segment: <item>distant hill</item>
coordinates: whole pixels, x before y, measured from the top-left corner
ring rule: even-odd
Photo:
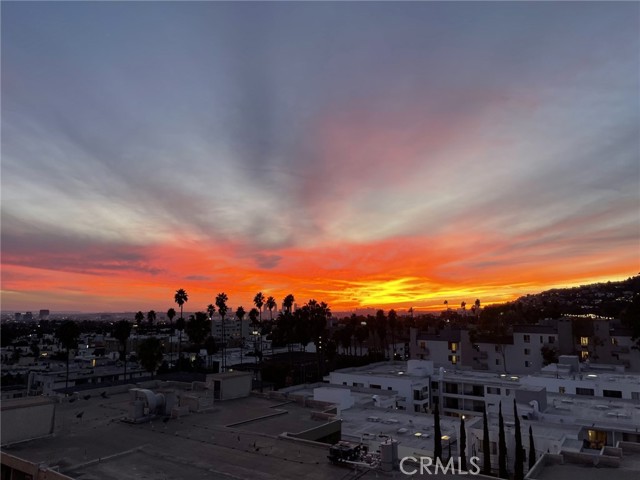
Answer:
[[[582,315],[588,314],[606,317],[620,318],[632,306],[635,297],[640,296],[640,275],[620,281],[598,283],[569,288],[558,288],[545,291],[537,294],[528,295],[518,298],[515,303],[519,303],[524,307],[531,307],[549,311],[555,314],[550,316],[577,314]]]

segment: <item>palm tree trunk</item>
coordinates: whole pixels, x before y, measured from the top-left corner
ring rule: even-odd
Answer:
[[[221,317],[221,321],[222,341],[222,365],[221,372],[224,372],[226,369],[226,346],[224,318],[225,317]]]
[[[127,351],[126,347],[126,343],[125,342],[123,350],[124,364],[124,379],[126,382],[127,378],[127,360],[126,351]]]
[[[170,363],[169,361],[170,369],[171,369],[172,360],[173,346],[172,342],[173,330],[173,326],[172,319],[170,319],[170,327],[169,338],[170,358]]]
[[[66,374],[65,389],[68,388],[69,372],[69,350],[67,347],[66,364]]]

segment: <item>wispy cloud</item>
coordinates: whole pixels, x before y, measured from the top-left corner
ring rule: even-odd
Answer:
[[[638,4],[631,3],[346,3],[342,4],[106,3],[49,3],[3,3],[2,216],[3,305],[26,306],[39,295],[51,302],[112,305],[167,299],[178,284],[192,289],[194,302],[211,303],[211,291],[227,289],[234,297],[250,300],[256,290],[319,296],[340,305],[434,303],[435,296],[504,298],[532,288],[638,271],[640,148]]]

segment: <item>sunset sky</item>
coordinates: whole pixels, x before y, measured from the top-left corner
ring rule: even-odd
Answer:
[[[228,294],[230,307],[249,306],[256,291],[281,299],[292,292],[300,304],[311,298],[326,301],[335,311],[364,307],[430,309],[480,298],[484,305],[559,286],[625,278],[640,272],[640,4],[636,2],[312,3],[2,2],[2,159],[1,170],[2,310],[40,309],[93,311],[168,310],[178,287],[189,292],[188,311],[203,310],[222,290]]]

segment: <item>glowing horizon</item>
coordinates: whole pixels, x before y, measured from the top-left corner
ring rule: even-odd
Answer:
[[[224,290],[232,307],[249,306],[258,290],[278,300],[293,292],[299,305],[315,297],[339,311],[365,307],[434,310],[480,299],[483,306],[552,288],[627,278],[640,271],[640,101],[640,3],[460,2],[251,3],[245,2],[2,2],[2,259],[1,298],[3,310],[164,311],[173,306],[173,293],[183,287],[189,294],[189,311],[203,310]]]

